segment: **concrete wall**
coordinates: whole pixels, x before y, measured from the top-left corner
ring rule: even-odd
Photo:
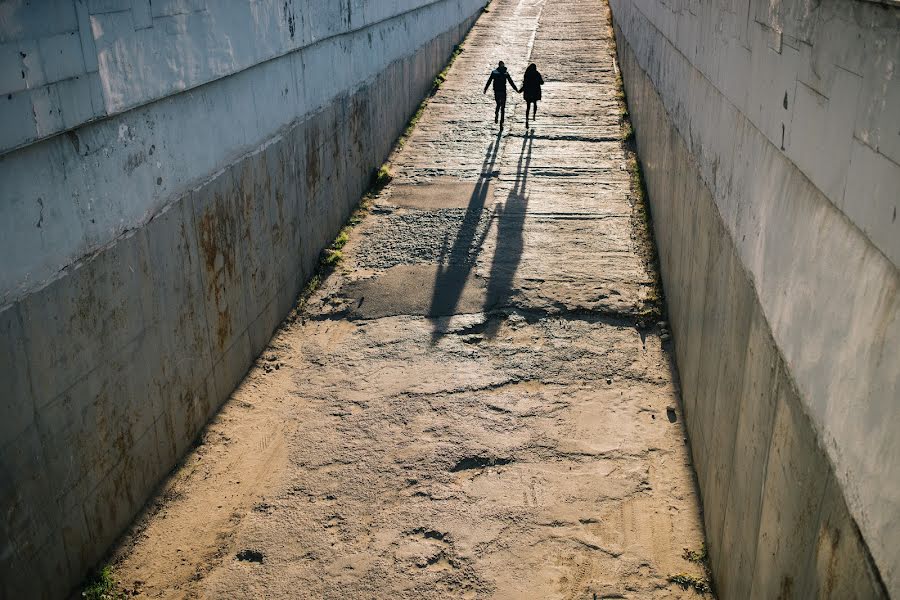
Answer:
[[[718,1],[612,0],[620,63],[649,192],[692,447],[702,497],[713,568],[721,598],[828,597],[842,598],[900,594],[900,352],[900,223],[896,216],[900,195],[900,9],[896,4],[841,0],[762,0]]]
[[[187,2],[153,2],[149,17],[142,2],[69,2],[45,9],[14,2],[0,5],[0,34],[4,47],[56,47],[43,39],[66,34],[78,39],[86,70],[89,41],[98,55],[93,74],[99,81],[102,112],[62,122],[69,132],[2,140],[6,150],[0,164],[0,382],[0,598],[62,597],[105,552],[262,350],[316,264],[319,253],[339,229],[452,50],[477,17],[483,0],[358,0],[280,3],[278,10],[262,2],[253,3],[254,18],[244,18],[252,3]],[[53,51],[38,52],[43,79],[9,94],[33,99],[75,70],[55,65]],[[3,106],[1,130],[18,121],[37,122],[32,105]],[[58,91],[48,92],[64,115],[84,99]],[[3,62],[4,86],[14,81]],[[224,53],[221,43],[242,41]]]

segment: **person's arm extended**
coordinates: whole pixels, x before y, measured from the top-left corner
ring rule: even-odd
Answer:
[[[508,73],[507,72],[506,77],[506,78],[513,89],[518,93],[520,92],[519,88],[517,88],[517,87],[512,79]]]
[[[493,72],[492,72],[488,79],[483,91],[485,94],[487,90],[494,78],[494,76]]]
[[[542,75],[538,74],[538,78],[540,81],[540,85],[544,85],[545,83],[542,77]]]

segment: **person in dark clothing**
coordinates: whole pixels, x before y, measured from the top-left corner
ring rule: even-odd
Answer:
[[[545,83],[533,62],[527,68],[523,77],[523,82],[521,87],[526,104],[526,128],[528,127],[529,119],[529,110],[533,110],[532,120],[536,118],[537,103],[541,100],[541,86]]]
[[[497,69],[493,70],[485,86],[483,93],[486,93],[489,86],[493,83],[494,98],[496,103],[495,112],[495,123],[499,122],[502,130],[505,117],[506,93],[506,85],[507,81],[518,94],[519,90],[509,75],[503,61],[499,61]]]

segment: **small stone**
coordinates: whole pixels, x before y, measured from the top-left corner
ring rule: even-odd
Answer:
[[[264,559],[264,554],[258,551],[249,549],[244,549],[236,554],[236,558],[241,561],[249,562],[262,563]]]

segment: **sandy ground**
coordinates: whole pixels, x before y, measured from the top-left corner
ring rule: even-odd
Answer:
[[[324,283],[295,322],[286,324],[115,554],[114,569],[127,593],[141,598],[499,598],[517,599],[686,598],[698,595],[668,582],[674,573],[702,574],[701,567],[682,558],[683,550],[704,544],[699,505],[683,428],[664,322],[654,315],[658,294],[642,222],[636,218],[616,96],[614,54],[605,3],[595,0],[495,0],[470,34],[443,87],[431,102],[405,147],[391,159],[395,180],[377,198],[370,214],[354,232],[341,268]],[[518,85],[525,65],[535,61],[547,82],[536,122],[525,130],[521,97],[511,93],[504,132],[492,123],[493,101],[481,91],[496,60],[504,59]]]

